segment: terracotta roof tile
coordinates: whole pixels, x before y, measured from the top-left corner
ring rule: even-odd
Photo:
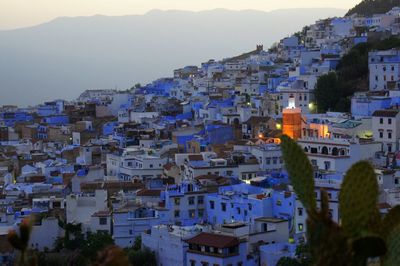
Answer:
[[[159,197],[161,193],[161,190],[154,190],[146,189],[142,189],[135,194],[138,196],[146,196],[155,197]]]
[[[225,235],[215,234],[202,232],[194,237],[186,240],[187,243],[208,246],[218,248],[227,248],[239,245],[239,239],[236,237],[229,236]]]
[[[200,154],[195,154],[193,155],[188,155],[188,160],[191,161],[203,161],[203,156]]]
[[[398,114],[399,110],[378,110],[373,113],[373,116],[378,117],[394,117]]]

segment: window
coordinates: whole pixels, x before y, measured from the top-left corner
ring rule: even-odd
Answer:
[[[190,266],[195,266],[196,265],[196,261],[194,260],[190,260]]]
[[[204,215],[204,210],[202,209],[198,209],[198,217],[203,217]]]
[[[204,196],[198,196],[198,204],[203,204],[204,202]]]
[[[174,201],[175,205],[180,205],[180,198],[176,197],[175,199],[174,197]]]
[[[276,204],[277,206],[281,206],[282,204],[281,200],[277,200]]]
[[[326,161],[324,162],[325,170],[330,170],[330,165],[331,167],[330,161]]]
[[[394,184],[397,184],[395,185],[399,184],[399,179],[397,178],[394,179]]]
[[[241,210],[238,206],[237,208],[237,213],[240,214],[241,212]]]
[[[153,168],[153,164],[150,164],[149,167],[152,168]]]
[[[380,124],[383,124],[383,118],[380,118]]]
[[[210,205],[210,209],[214,209],[215,208],[215,204],[214,201],[210,201],[209,203]]]
[[[392,119],[390,118],[388,118],[388,124],[392,124]]]
[[[105,217],[100,217],[99,220],[99,224],[102,225],[107,225],[107,218]]]
[[[189,197],[188,200],[188,204],[190,205],[194,205],[195,199],[195,197]]]
[[[380,131],[379,134],[379,138],[383,138],[383,131]]]
[[[221,210],[225,212],[226,210],[226,203],[221,203]]]
[[[266,232],[268,231],[268,224],[267,223],[263,223],[263,231]]]
[[[298,224],[298,229],[299,231],[303,231],[304,227],[303,229],[303,224],[301,223]]]
[[[392,137],[392,132],[388,132],[388,138],[391,139]]]
[[[174,213],[174,217],[178,218],[180,215],[180,211],[179,210],[175,210]]]
[[[193,209],[188,211],[190,219],[191,218],[195,218],[195,210]]]
[[[298,208],[298,216],[303,216],[303,208]]]
[[[130,229],[129,232],[130,235],[133,235],[133,230]]]

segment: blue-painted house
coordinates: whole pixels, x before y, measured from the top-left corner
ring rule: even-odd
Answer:
[[[103,125],[102,130],[102,135],[105,136],[113,135],[114,130],[119,124],[119,123],[115,121],[116,122],[108,122]]]
[[[206,205],[207,221],[212,224],[223,224],[237,221],[248,222],[252,222],[255,218],[262,217],[272,217],[272,206],[273,200],[271,196],[272,190],[268,190],[258,187],[249,185],[242,183],[242,184],[220,187],[217,193],[209,194],[206,197]]]
[[[175,85],[175,83],[173,79],[171,78],[164,78],[153,81],[151,84],[149,84],[144,87],[144,92],[145,90],[146,94],[152,94],[162,96],[168,96],[170,95],[170,91]]]
[[[65,125],[69,124],[69,116],[67,115],[54,115],[45,117],[42,119],[43,123],[45,123],[49,125]]]
[[[360,117],[358,116],[365,117],[370,117],[376,110],[380,110],[389,108],[391,106],[392,98],[384,96],[370,96],[363,94],[361,94],[357,95],[357,94],[352,97],[351,102],[351,112],[353,116]]]
[[[205,130],[204,134],[207,142],[210,144],[224,144],[229,141],[234,139],[234,132],[232,127],[227,125],[207,125],[206,127],[205,125]]]
[[[56,105],[50,104],[44,104],[46,105],[42,105],[37,108],[37,114],[42,117],[49,116],[57,115],[58,113],[58,107]]]
[[[24,111],[19,111],[15,112],[6,112],[0,113],[0,121],[4,121],[2,122],[7,126],[11,127],[15,126],[15,123],[18,122],[32,122],[33,120],[33,116],[30,114]]]

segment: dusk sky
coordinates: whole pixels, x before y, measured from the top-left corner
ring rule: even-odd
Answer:
[[[97,14],[116,16],[123,15],[142,14],[153,9],[158,9],[167,10],[172,9],[198,11],[219,8],[224,8],[237,10],[250,9],[268,11],[277,9],[292,8],[328,7],[333,8],[349,9],[361,0],[304,0],[302,1],[294,0],[204,0],[200,1],[196,0],[33,0],[0,0],[0,30],[11,29],[36,25],[53,19],[62,16],[89,16]]]

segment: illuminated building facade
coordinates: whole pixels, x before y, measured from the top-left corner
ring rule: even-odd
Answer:
[[[289,104],[287,108],[283,109],[282,113],[283,123],[283,133],[296,140],[300,138],[301,138],[302,130],[302,120],[301,109],[295,107],[295,102],[294,98],[290,98],[289,100]]]

